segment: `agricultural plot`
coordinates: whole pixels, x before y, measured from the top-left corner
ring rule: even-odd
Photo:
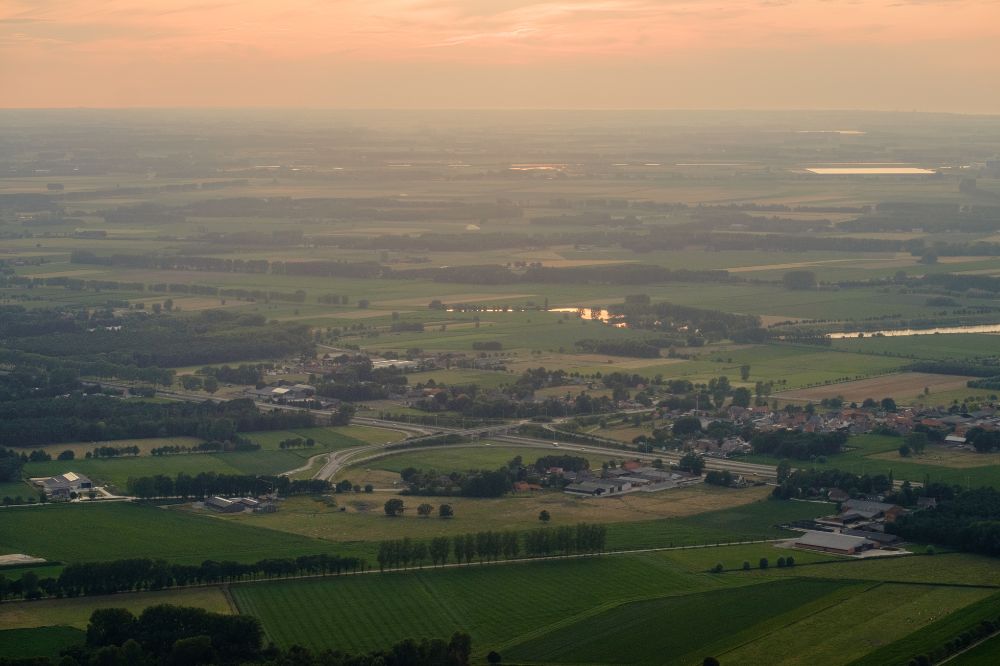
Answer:
[[[940,334],[905,337],[873,337],[842,339],[835,340],[832,344],[835,349],[860,353],[900,356],[926,360],[960,360],[974,357],[996,355],[1000,354],[1000,336],[991,334]]]
[[[775,533],[772,526],[784,519],[780,511],[769,518],[761,516],[756,523],[749,522],[749,517],[757,512],[755,503],[767,493],[764,489],[727,490],[703,485],[651,494],[635,493],[616,498],[579,498],[556,492],[522,494],[496,499],[406,496],[402,498],[406,507],[403,516],[391,518],[384,515],[383,504],[389,496],[384,493],[336,495],[336,506],[308,498],[286,500],[277,514],[233,514],[220,517],[228,522],[244,523],[313,538],[354,544],[407,537],[421,539],[486,530],[523,530],[541,527],[538,517],[541,510],[550,511],[552,525],[574,525],[579,522],[608,523],[608,547],[614,549],[702,543]],[[435,508],[444,503],[451,505],[456,515],[450,519],[417,516],[416,507],[426,502]],[[730,526],[716,525],[716,513],[734,513]],[[812,504],[811,510],[797,512],[812,517],[820,515]],[[783,508],[780,503],[759,503],[779,509]]]
[[[162,474],[173,476],[179,473],[194,475],[203,472],[234,474],[277,474],[302,466],[309,457],[327,452],[364,445],[373,440],[383,443],[398,441],[405,437],[402,433],[386,429],[361,426],[321,427],[291,431],[245,432],[247,437],[261,445],[261,450],[223,453],[195,453],[159,456],[148,455],[151,448],[174,445],[193,446],[200,441],[194,438],[162,438],[86,444],[51,445],[45,448],[54,458],[63,450],[76,450],[76,459],[71,461],[56,460],[25,464],[25,474],[30,477],[50,476],[72,471],[84,474],[98,482],[110,484],[124,493],[128,478]],[[140,446],[140,456],[84,459],[81,454],[101,445],[116,446]],[[282,440],[297,438],[314,438],[315,446],[283,450],[278,446]]]
[[[28,554],[54,561],[70,562],[110,560],[131,557],[149,557],[184,563],[200,563],[206,559],[250,561],[271,557],[295,556],[325,552],[341,553],[334,544],[248,525],[235,524],[209,516],[168,510],[146,505],[98,502],[93,504],[53,505],[0,510],[0,552]],[[66,538],[67,534],[86,535],[86,538]]]
[[[0,604],[0,627],[12,629],[28,629],[42,627],[71,627],[75,629],[85,629],[91,613],[95,610],[103,608],[127,608],[135,614],[150,606],[168,604],[199,607],[214,612],[227,614],[235,612],[221,587],[206,587],[168,590],[65,599],[47,599],[24,603]]]
[[[343,577],[339,579],[232,586],[231,590],[240,612],[260,617],[269,638],[282,646],[297,644],[315,648],[334,648],[357,652],[376,649],[408,637],[448,637],[455,629],[470,632],[475,652],[482,654],[520,638],[624,602],[746,584],[736,577],[691,576],[657,555],[581,559],[483,567],[474,566],[396,574]]]
[[[519,663],[594,664],[663,664],[666,656],[670,663],[693,664],[710,655],[714,655],[722,645],[747,639],[761,630],[760,625],[778,624],[823,604],[860,591],[864,587],[835,581],[796,581],[763,584],[627,603],[561,627],[503,650],[502,655]],[[764,663],[735,660],[731,663]]]
[[[774,396],[781,400],[799,403],[811,402],[818,403],[824,399],[840,397],[847,403],[854,402],[860,403],[869,398],[878,401],[886,397],[892,397],[900,404],[910,404],[922,397],[926,400],[936,401],[939,392],[964,390],[968,381],[974,377],[911,372],[878,376],[873,378],[781,392]]]
[[[993,594],[992,590],[984,589],[897,584],[874,585],[809,614],[801,614],[790,618],[787,624],[716,655],[724,663],[744,664],[755,663],[807,665],[821,662],[846,664],[862,657],[876,649],[915,632],[949,614]]]
[[[874,651],[855,661],[851,666],[880,666],[884,664],[905,664],[915,655],[927,654],[976,626],[983,620],[995,621],[1000,614],[1000,594],[995,593],[983,599],[948,615],[925,626],[920,630]],[[997,650],[1000,644],[994,638],[962,655],[956,657],[951,663],[958,664],[997,664],[996,659],[1000,654]]]
[[[35,657],[45,657],[56,658],[61,650],[76,645],[82,644],[85,640],[85,632],[78,628],[62,626],[43,627],[0,630],[0,654],[7,658],[18,659],[25,659]]]

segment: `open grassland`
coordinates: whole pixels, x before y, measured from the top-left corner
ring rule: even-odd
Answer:
[[[852,352],[872,354],[884,354],[930,360],[958,360],[981,356],[1000,355],[1000,336],[991,334],[939,334],[904,337],[874,337],[839,339],[832,342],[834,348]]]
[[[915,655],[926,654],[979,624],[983,620],[995,621],[1000,614],[1000,594],[994,594],[933,622],[895,642],[878,649],[855,661],[851,666],[882,666],[888,664],[907,664]],[[954,664],[996,664],[1000,653],[997,640],[991,640],[950,662]],[[986,661],[978,660],[991,655],[992,660]]]
[[[761,663],[805,666],[818,663],[846,664],[898,639],[913,633],[963,607],[985,598],[992,592],[983,589],[896,584],[874,586],[841,599],[836,599],[826,607],[804,614],[794,614],[783,627],[778,627],[743,644],[715,654],[722,663],[745,664]]]
[[[696,664],[706,656],[716,654],[719,647],[756,633],[780,617],[785,621],[818,605],[861,591],[862,587],[841,582],[795,580],[626,603],[516,644],[501,654],[517,663],[610,664]],[[766,663],[734,660],[730,663]]]
[[[83,463],[86,453],[91,452],[97,447],[108,446],[120,448],[134,446],[138,447],[141,455],[149,455],[150,449],[166,446],[176,446],[193,447],[204,440],[194,437],[166,437],[162,438],[146,438],[91,442],[78,442],[54,444],[43,446],[37,448],[44,451],[55,458],[61,453],[68,450],[74,452],[75,460],[61,463],[71,467],[78,461]]]
[[[302,466],[309,457],[323,453],[367,444],[376,441],[381,443],[399,441],[404,437],[403,433],[386,429],[361,426],[307,428],[291,431],[250,432],[244,435],[261,445],[261,450],[223,453],[196,453],[160,456],[149,455],[149,450],[156,447],[174,445],[191,446],[199,442],[194,438],[162,438],[88,444],[51,445],[45,448],[54,456],[65,449],[78,450],[76,460],[29,463],[25,465],[25,474],[30,477],[49,476],[71,471],[84,474],[98,482],[110,484],[123,491],[129,478],[161,474],[172,476],[181,473],[196,475],[201,472],[211,472],[231,474],[277,474]],[[140,456],[83,459],[81,452],[92,450],[97,445],[122,446],[135,445],[140,447]],[[279,448],[280,441],[297,437],[315,439],[315,446],[283,450]]]
[[[368,576],[232,586],[239,611],[261,617],[269,638],[281,645],[299,644],[359,651],[385,646],[404,637],[445,637],[457,629],[471,633],[477,654],[495,650],[514,663],[628,664],[633,663],[698,664],[705,655],[718,656],[723,663],[847,664],[887,645],[900,654],[911,649],[898,641],[920,640],[927,626],[933,639],[981,612],[984,600],[996,598],[996,589],[962,582],[982,577],[981,559],[958,555],[876,559],[819,564],[824,554],[797,552],[795,568],[705,573],[707,562],[775,555],[782,549],[759,544],[504,565],[457,567]],[[952,585],[900,580],[899,563],[928,567],[927,580]],[[815,572],[837,570],[845,575],[810,575]]]
[[[25,659],[35,657],[47,657],[56,658],[61,650],[76,645],[82,644],[85,639],[85,632],[78,628],[62,626],[10,629],[0,630],[0,656],[12,659]]]
[[[37,496],[37,490],[25,482],[19,481],[11,481],[7,482],[0,482],[0,498],[5,497],[9,497],[13,498],[19,496],[23,498]]]
[[[283,557],[324,552],[340,552],[334,544],[291,534],[218,520],[214,517],[127,503],[96,503],[91,504],[53,505],[0,510],[0,552],[26,554],[64,562],[109,560],[131,557],[147,557],[185,563],[200,563],[206,559],[250,561],[272,557]]]
[[[742,578],[687,574],[657,554],[555,561],[485,567],[477,566],[373,576],[352,576],[339,579],[232,586],[232,593],[240,611],[261,618],[269,638],[284,646],[299,644],[315,648],[335,647],[349,651],[370,651],[409,637],[446,637],[457,630],[470,632],[476,653],[484,654],[497,646],[624,602],[746,584]]]
[[[86,475],[96,482],[110,484],[124,493],[129,478],[161,474],[172,476],[183,473],[194,476],[202,472],[213,472],[231,474],[275,474],[303,465],[304,458],[291,451],[283,451],[262,449],[258,451],[219,453],[202,453],[159,456],[133,456],[115,458],[27,463],[24,468],[25,475],[32,477],[46,477],[72,471]]]
[[[285,501],[277,514],[231,514],[224,517],[227,522],[250,524],[318,539],[346,542],[373,541],[406,537],[421,539],[486,530],[526,530],[542,526],[537,517],[541,510],[548,510],[552,518],[549,525],[574,525],[579,522],[609,523],[609,548],[619,549],[714,541],[728,535],[757,535],[766,533],[771,525],[784,521],[782,512],[771,515],[765,510],[755,524],[743,521],[758,510],[740,507],[760,499],[766,493],[761,489],[727,490],[703,485],[654,493],[634,493],[618,498],[579,498],[556,492],[521,494],[495,499],[403,496],[407,508],[403,516],[391,518],[384,515],[383,504],[388,497],[385,493],[336,495],[336,507],[305,497]],[[419,517],[415,507],[427,502],[436,508],[443,503],[451,504],[455,518]],[[715,513],[734,512],[733,519],[716,519]],[[779,503],[765,503],[762,508],[779,510],[785,508]],[[712,524],[717,520],[730,523],[724,526]],[[814,514],[816,504],[803,513]],[[736,527],[745,527],[746,532],[736,531]]]
[[[1000,456],[994,453],[986,454],[952,450],[940,444],[930,444],[922,455],[900,456],[898,450],[903,441],[900,437],[867,434],[851,437],[844,453],[828,456],[825,462],[813,461],[793,461],[793,466],[837,469],[861,475],[892,474],[896,481],[908,480],[921,483],[927,480],[969,487],[991,486],[1000,487]],[[748,455],[743,460],[768,464],[777,464],[777,458],[763,455]]]
[[[760,500],[739,506],[733,506],[682,517],[635,522],[625,522],[608,525],[608,549],[627,549],[716,544],[765,538],[791,537],[792,533],[777,527],[792,521],[813,518],[829,514],[834,507],[830,504],[806,502]],[[721,489],[723,493],[735,491],[728,489]],[[714,561],[705,566],[713,566]]]
[[[817,578],[863,580],[889,582],[967,586],[989,586],[993,589],[1000,588],[1000,573],[995,558],[963,553],[939,553],[935,555],[920,555],[851,559],[838,559],[834,561],[809,563],[789,569],[772,568],[766,571],[739,572],[732,574],[763,578],[795,576]],[[799,554],[806,551],[783,549],[786,555],[791,554],[799,561]]]
[[[818,403],[824,399],[840,397],[847,403],[854,402],[861,403],[866,399],[871,398],[877,401],[887,397],[892,397],[900,404],[911,404],[921,399],[932,402],[939,401],[938,393],[961,390],[967,391],[966,383],[974,377],[910,372],[904,372],[865,379],[777,393],[774,397],[785,401]]]
[[[92,611],[104,608],[125,608],[137,613],[150,606],[165,604],[199,607],[217,613],[233,613],[231,606],[222,588],[214,586],[202,588],[192,588],[65,599],[48,599],[36,601],[0,604],[0,627],[12,629],[23,629],[39,627],[64,626],[85,629]]]

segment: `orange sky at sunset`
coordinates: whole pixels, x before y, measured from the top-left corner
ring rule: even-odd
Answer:
[[[5,0],[0,3],[0,107],[258,106],[262,107],[453,108],[857,108],[1000,113],[1000,2],[993,0],[591,0],[207,0]]]

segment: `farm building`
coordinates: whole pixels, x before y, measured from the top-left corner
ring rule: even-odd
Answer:
[[[32,482],[37,486],[41,488],[50,499],[69,499],[71,493],[77,493],[94,488],[91,480],[85,476],[77,474],[73,472],[68,472],[61,475],[40,479],[33,479]]]
[[[240,501],[235,501],[220,497],[215,496],[209,498],[204,501],[204,506],[209,509],[222,513],[234,513],[244,511],[245,505]]]
[[[881,502],[876,502],[860,500],[847,500],[841,504],[842,515],[850,512],[859,516],[865,519],[883,519],[888,522],[892,522],[897,517],[903,513],[905,513],[905,509],[897,505]]]
[[[843,555],[853,555],[874,548],[877,544],[873,541],[866,538],[836,533],[808,531],[794,541],[792,545],[796,547]]]
[[[630,481],[618,480],[604,480],[586,481],[570,484],[564,489],[567,493],[579,495],[585,495],[595,497],[600,497],[619,494],[630,491],[633,487]]]

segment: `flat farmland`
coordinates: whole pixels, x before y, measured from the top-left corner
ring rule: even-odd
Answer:
[[[101,561],[132,557],[148,557],[183,563],[200,563],[206,559],[252,561],[272,557],[283,557],[322,553],[342,553],[335,544],[272,530],[220,520],[208,514],[195,514],[130,503],[94,503],[50,505],[0,510],[0,553],[22,553],[60,562]],[[87,534],[85,539],[66,538],[66,534]]]
[[[817,663],[848,664],[883,646],[916,632],[951,613],[994,594],[992,590],[985,589],[899,584],[875,585],[843,599],[835,600],[825,608],[818,609],[813,613],[790,617],[788,623],[737,647],[719,652],[717,656],[722,663],[749,664],[761,663],[806,666]]]
[[[83,644],[86,636],[83,630],[65,626],[42,627],[13,629],[0,629],[0,654],[7,658],[25,659],[35,657],[49,657],[54,659],[58,658],[60,651],[71,646]]]
[[[309,457],[331,451],[365,445],[374,441],[382,443],[399,441],[404,437],[403,433],[387,429],[362,426],[348,426],[329,428],[320,427],[286,431],[251,432],[244,435],[262,446],[260,450],[222,453],[193,453],[159,456],[149,455],[151,448],[174,445],[192,446],[201,441],[195,438],[159,438],[88,443],[54,444],[43,448],[55,458],[63,450],[74,450],[77,459],[70,461],[55,460],[25,464],[25,473],[30,477],[48,476],[74,471],[124,491],[129,478],[161,474],[172,476],[181,473],[193,475],[203,472],[234,474],[278,474],[302,466]],[[82,458],[84,453],[102,445],[119,447],[132,445],[140,447],[140,455],[109,458]],[[313,438],[316,446],[280,450],[280,441],[297,437],[302,439]]]
[[[693,543],[743,535],[758,535],[770,531],[766,526],[743,525],[744,532],[738,531],[738,521],[731,531],[713,528],[708,517],[704,526],[699,519],[702,514],[724,511],[740,512],[741,508],[759,501],[768,494],[766,489],[731,490],[698,486],[653,493],[634,493],[618,498],[580,498],[557,492],[522,493],[498,499],[402,496],[406,509],[402,517],[389,518],[384,514],[383,503],[392,496],[384,493],[336,495],[336,507],[304,497],[287,500],[277,514],[234,514],[221,517],[225,522],[257,526],[316,539],[350,543],[374,541],[407,537],[421,539],[488,530],[527,530],[541,527],[538,517],[541,510],[547,510],[552,517],[549,526],[574,525],[579,522],[603,523],[609,525],[608,547],[613,549]],[[416,507],[425,502],[436,508],[445,503],[453,506],[455,518],[418,517]],[[776,518],[763,525],[781,522]]]
[[[939,392],[959,390],[965,388],[968,381],[975,378],[967,376],[908,372],[883,375],[876,377],[821,386],[779,392],[774,396],[782,400],[818,403],[825,398],[841,397],[847,402],[861,403],[869,397],[878,401],[886,397],[892,397],[902,404],[908,404],[922,396],[925,388],[929,389],[930,394],[927,399],[932,399]]]
[[[212,587],[168,590],[64,599],[47,599],[23,603],[0,604],[0,626],[9,629],[23,629],[53,626],[65,626],[77,629],[85,629],[90,616],[94,610],[106,608],[125,608],[136,614],[149,606],[168,604],[198,607],[212,612],[229,614],[234,612],[222,588]]]
[[[1000,355],[1000,335],[971,333],[969,334],[945,334],[899,337],[874,337],[838,339],[832,342],[834,348],[854,352],[874,354],[887,354],[931,360],[958,360],[982,356]]]
[[[656,554],[617,556],[479,567],[475,566],[380,575],[349,576],[333,579],[231,586],[231,591],[240,612],[260,617],[269,639],[284,647],[297,644],[317,649],[332,648],[355,652],[378,649],[405,638],[447,638],[457,629],[471,634],[475,652],[481,655],[502,644],[624,602],[743,585],[751,581],[738,577],[690,575]]]
[[[787,581],[626,603],[504,648],[502,654],[518,663],[601,664],[664,664],[665,655],[669,655],[669,663],[698,664],[705,656],[718,654],[728,644],[737,643],[783,623],[864,590],[865,586],[828,581]],[[766,662],[734,661],[731,663],[762,663]]]

